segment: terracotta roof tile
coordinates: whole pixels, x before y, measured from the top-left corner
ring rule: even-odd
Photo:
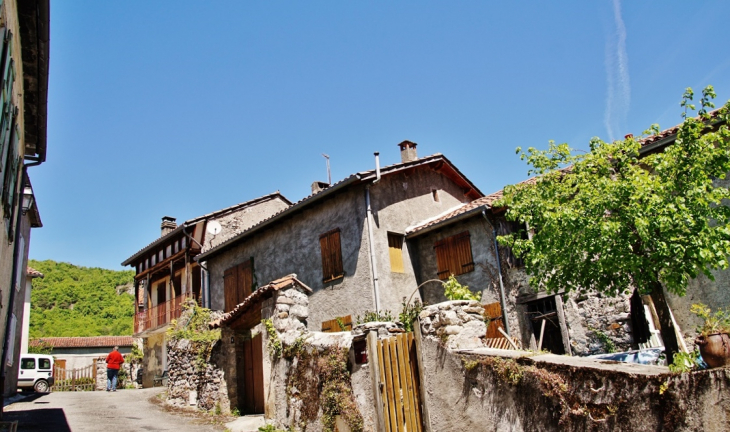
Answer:
[[[681,123],[675,126],[664,130],[655,135],[653,135],[639,139],[638,140],[642,147],[644,147],[668,137],[669,137],[678,133],[679,127],[683,124]],[[720,108],[709,112],[710,118],[717,118],[722,108]],[[694,118],[698,120],[701,118],[699,116]]]
[[[291,274],[273,281],[266,285],[260,287],[229,312],[225,314],[219,319],[214,321],[209,324],[210,328],[218,328],[233,321],[238,317],[242,315],[249,310],[252,305],[255,304],[258,299],[263,298],[268,292],[277,291],[294,286],[299,286],[307,292],[311,294],[313,290],[297,279],[297,274]]]
[[[33,268],[28,266],[26,270],[26,275],[31,278],[44,278],[44,274],[37,270],[33,269]]]
[[[95,337],[47,337],[32,339],[29,346],[39,346],[41,341],[55,348],[77,348],[108,347],[110,348],[115,346],[126,347],[133,345],[133,336],[99,336]]]

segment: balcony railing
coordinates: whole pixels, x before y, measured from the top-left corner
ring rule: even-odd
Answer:
[[[134,333],[140,333],[147,330],[155,329],[167,324],[172,320],[180,317],[182,310],[182,306],[187,299],[192,298],[192,294],[187,293],[179,296],[173,299],[152,307],[148,310],[139,312],[135,314],[134,329]]]

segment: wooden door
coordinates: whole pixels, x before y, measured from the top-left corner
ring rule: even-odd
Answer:
[[[243,389],[242,398],[239,395],[239,403],[241,411],[245,414],[264,414],[264,408],[263,369],[263,360],[262,337],[260,333],[254,337],[245,340],[243,344],[243,360],[241,365],[243,382],[239,379],[239,389]]]

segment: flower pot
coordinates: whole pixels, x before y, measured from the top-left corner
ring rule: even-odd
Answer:
[[[730,366],[730,336],[725,333],[718,333],[705,336],[700,336],[694,341],[699,347],[702,358],[708,365],[711,368],[726,366]]]

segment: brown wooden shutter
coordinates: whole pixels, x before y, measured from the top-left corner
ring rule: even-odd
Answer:
[[[456,235],[437,241],[434,246],[437,260],[437,275],[439,279],[444,280],[448,279],[451,274],[458,275],[470,272],[474,270],[474,265],[470,242],[470,233],[466,231]]]
[[[340,232],[339,228],[320,235],[320,244],[322,261],[323,277],[323,281],[326,282],[336,279],[344,275],[341,251]]]
[[[249,259],[238,266],[238,281],[237,292],[239,296],[238,301],[240,303],[244,301],[248,296],[252,294],[253,278],[253,260]]]
[[[495,302],[490,304],[484,305],[484,317],[488,320],[488,324],[486,334],[486,338],[503,338],[504,336],[499,332],[499,328],[504,328],[502,320],[502,313],[501,306],[499,302]]]
[[[474,265],[470,242],[470,235],[468,230],[453,237],[453,246],[455,250],[455,255],[458,261],[455,265],[455,274],[460,275],[474,270]]]
[[[442,280],[446,280],[450,276],[451,272],[449,268],[449,259],[447,239],[439,241],[435,243],[434,249],[436,253],[437,263],[437,274],[438,278]]]
[[[333,332],[352,331],[352,315],[340,317],[331,320],[323,321],[321,327],[321,332]]]
[[[224,301],[225,303],[224,308],[226,312],[230,311],[238,304],[237,299],[237,294],[238,266],[234,266],[224,271]]]

